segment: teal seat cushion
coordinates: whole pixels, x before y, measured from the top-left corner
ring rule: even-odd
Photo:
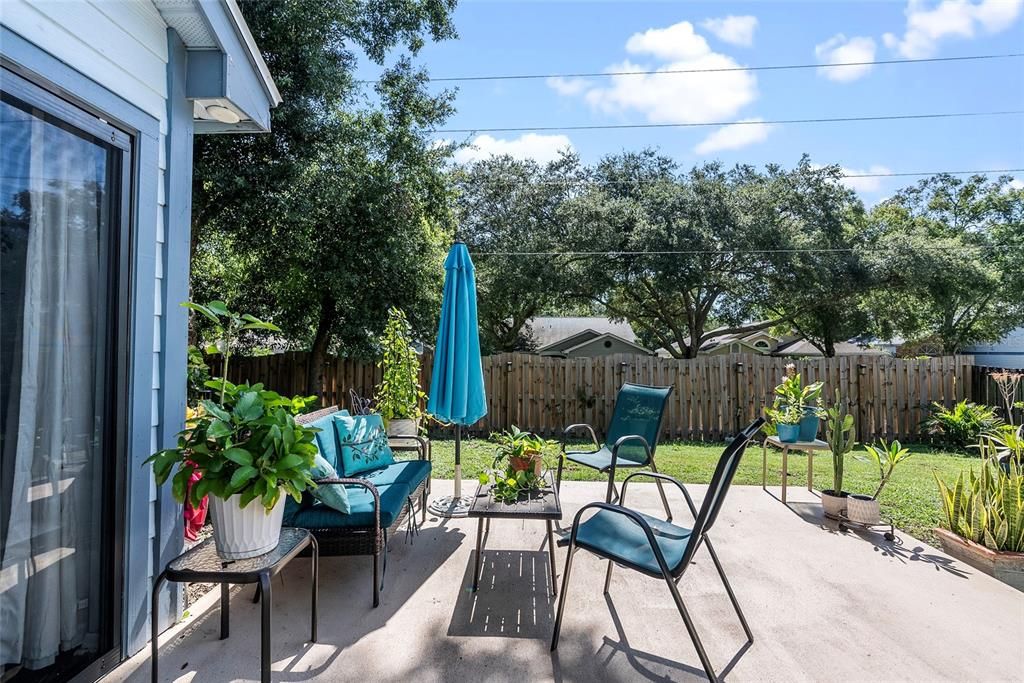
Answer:
[[[632,565],[655,575],[661,575],[661,570],[644,530],[634,521],[625,515],[605,510],[601,510],[580,524],[577,534],[577,544],[612,560]],[[670,570],[680,563],[691,538],[691,530],[677,526],[654,517],[638,513],[651,527],[656,541]]]
[[[612,454],[609,447],[605,446],[594,452],[569,451],[565,454],[567,459],[582,465],[600,470],[610,468],[612,460]],[[645,455],[640,461],[634,459],[636,453],[620,450],[618,459],[616,461],[616,467],[638,467],[647,464]]]
[[[336,529],[355,527],[370,527],[374,526],[373,496],[368,490],[360,486],[348,485],[347,491],[350,508],[349,514],[344,514],[318,501],[308,504],[299,505],[290,500],[285,510],[285,525],[313,529]],[[399,516],[403,507],[407,504],[410,490],[406,484],[396,483],[377,487],[380,495],[380,519],[382,528],[390,527]]]
[[[395,462],[383,468],[361,473],[360,477],[377,486],[399,482],[408,485],[410,491],[414,491],[421,483],[429,477],[431,470],[431,463],[423,460],[406,460]]]
[[[387,437],[381,416],[377,414],[353,416],[334,416],[334,425],[340,450],[340,459],[341,465],[338,469],[348,478],[389,465],[395,462]]]
[[[310,490],[311,495],[318,501],[342,513],[348,514],[350,510],[350,504],[347,489],[343,484],[322,484]],[[317,453],[314,464],[310,471],[311,477],[315,480],[338,477],[336,470],[321,454]]]

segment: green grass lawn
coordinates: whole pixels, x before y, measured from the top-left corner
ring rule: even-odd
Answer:
[[[892,518],[897,527],[920,539],[935,543],[932,529],[938,525],[941,515],[940,502],[933,473],[948,482],[954,479],[962,468],[979,461],[963,454],[943,452],[927,446],[912,446],[913,456],[899,465],[881,496],[882,515]],[[662,442],[658,447],[656,458],[659,470],[686,483],[707,484],[725,444],[684,442]],[[847,457],[843,487],[850,492],[872,494],[877,486],[878,474],[873,464]],[[494,447],[482,440],[466,440],[462,447],[463,477],[472,479],[491,464]],[[761,447],[755,444],[744,455],[734,482],[741,485],[760,485],[762,478]],[[455,442],[434,440],[433,445],[434,478],[453,478]],[[830,488],[832,480],[831,458],[828,453],[818,453],[814,460],[814,483],[816,489]],[[789,463],[789,487],[806,486],[806,460],[801,454],[790,454]],[[605,478],[596,471],[567,463],[562,480],[601,480]],[[781,452],[769,448],[768,485],[779,485],[781,480]],[[627,475],[627,471],[617,473],[618,480]],[[858,449],[853,455],[864,455]]]

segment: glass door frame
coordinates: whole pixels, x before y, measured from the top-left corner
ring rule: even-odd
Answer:
[[[32,114],[56,125],[92,136],[112,151],[113,168],[108,170],[108,189],[111,194],[111,208],[118,214],[112,217],[107,235],[101,237],[106,247],[105,276],[107,321],[106,332],[111,340],[106,351],[105,410],[102,443],[104,453],[113,453],[104,464],[111,469],[103,474],[112,478],[109,495],[104,502],[104,517],[112,522],[107,532],[110,550],[103,559],[101,573],[110,578],[110,592],[102,607],[109,638],[108,647],[74,677],[74,681],[94,681],[123,660],[123,619],[125,611],[125,560],[129,411],[130,406],[133,234],[132,225],[135,169],[137,152],[133,135],[113,125],[85,105],[63,98],[27,77],[23,69],[5,59],[0,59],[0,87],[4,94],[31,108]]]

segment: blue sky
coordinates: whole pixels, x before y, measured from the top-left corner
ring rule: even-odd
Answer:
[[[557,73],[818,63],[1024,52],[1024,0],[945,0],[941,2],[475,2],[463,0],[454,16],[460,39],[426,47],[419,57],[435,77],[527,73]],[[892,65],[822,71],[818,69],[662,76],[458,83],[457,112],[446,127],[463,128],[722,121],[1024,109],[1024,58],[983,61]],[[476,142],[476,149],[462,152],[463,160],[500,151],[544,160],[568,143],[589,163],[608,153],[654,145],[686,167],[715,158],[728,164],[776,162],[791,166],[806,151],[815,163],[837,163],[854,172],[900,172],[1024,167],[1024,115],[996,118],[704,128],[545,132],[524,139],[519,132],[493,133],[484,138],[462,134],[445,137]],[[874,202],[914,179],[849,180],[868,202]]]

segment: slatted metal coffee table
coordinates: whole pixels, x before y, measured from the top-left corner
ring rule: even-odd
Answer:
[[[509,503],[495,501],[490,494],[490,484],[480,484],[467,516],[478,519],[478,526],[473,591],[477,590],[481,571],[482,555],[492,519],[542,520],[546,522],[552,594],[557,596],[557,580],[554,549],[553,522],[562,520],[562,511],[552,475],[549,471],[544,476],[547,486],[538,491],[522,495],[518,501]]]

